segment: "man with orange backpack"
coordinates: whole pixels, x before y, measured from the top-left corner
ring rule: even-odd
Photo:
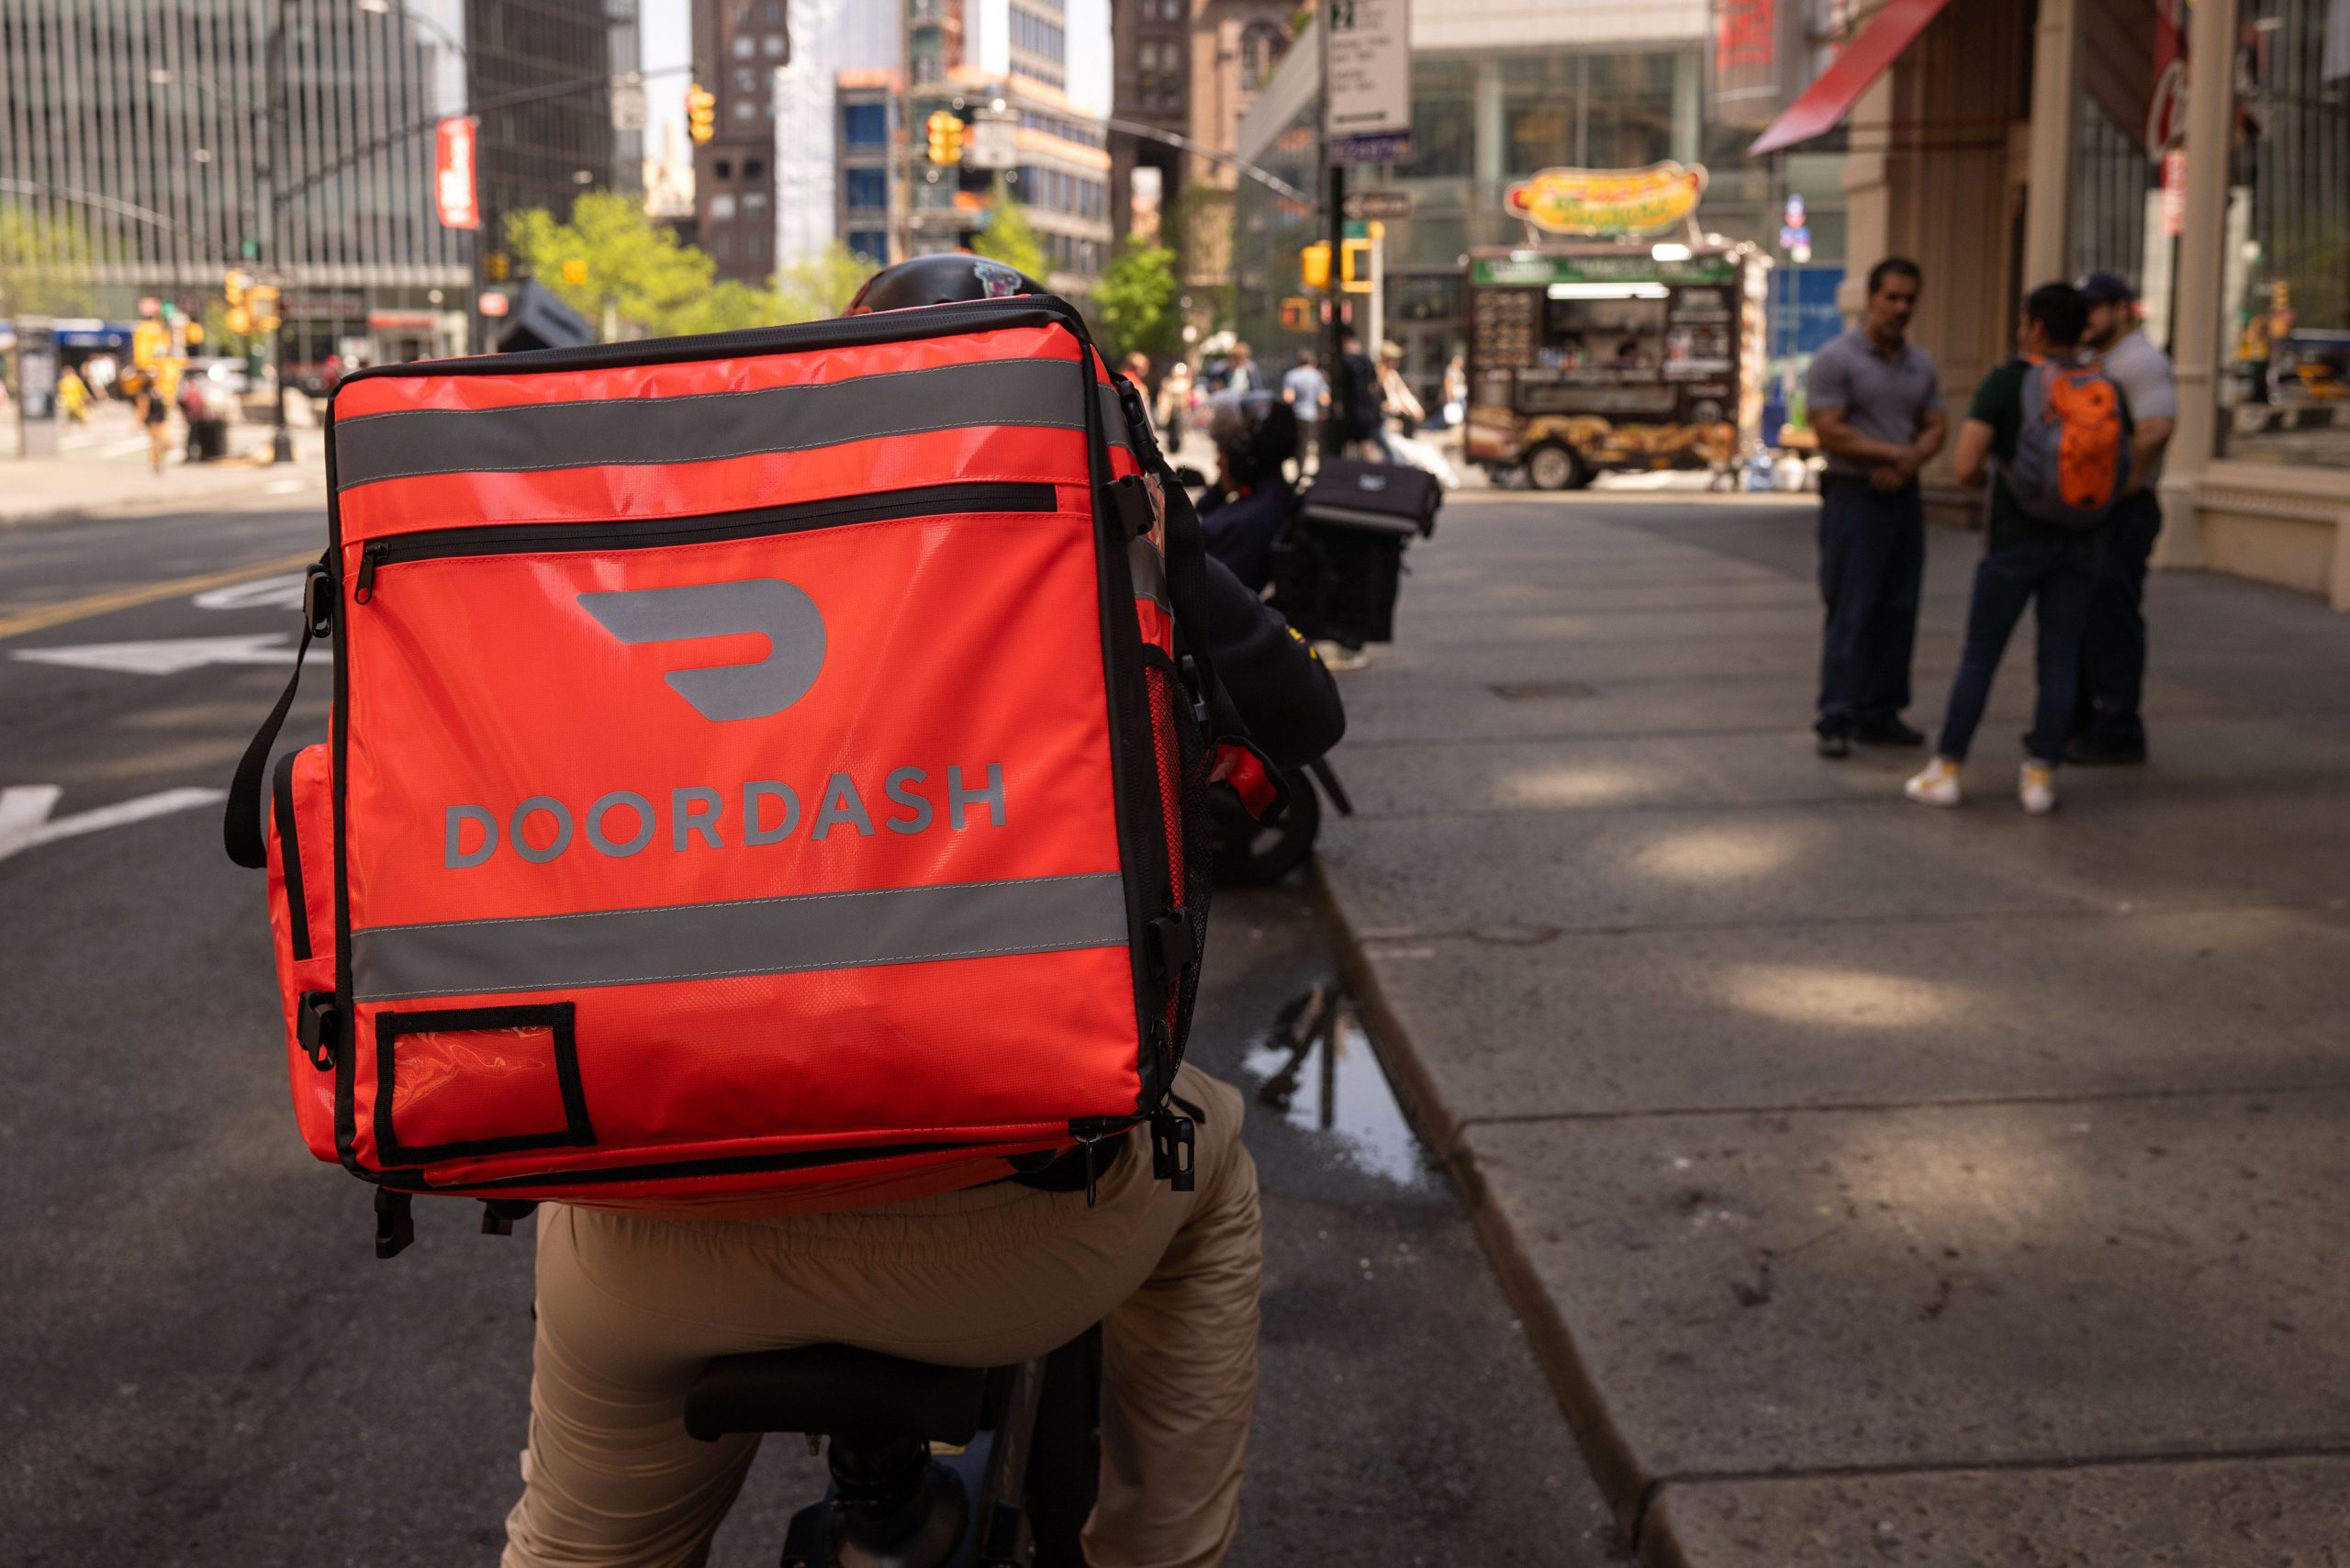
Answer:
[[[1961,803],[1960,773],[2008,640],[2028,603],[2036,606],[2037,701],[2019,783],[2020,802],[2032,815],[2055,808],[2054,772],[2065,755],[2078,681],[2080,645],[2094,588],[2098,532],[2128,489],[2132,475],[2130,413],[2121,390],[2096,364],[2077,353],[2088,311],[2084,297],[2069,284],[2051,283],[2031,291],[2019,323],[2020,357],[1994,370],[1978,388],[1958,438],[1953,468],[1962,484],[1988,484],[1986,554],[1975,572],[1964,646],[1934,758],[1904,786],[1909,800],[1946,808]]]

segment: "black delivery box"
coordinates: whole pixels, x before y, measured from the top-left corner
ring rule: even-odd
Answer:
[[[1393,620],[1404,550],[1413,535],[1431,535],[1442,492],[1434,475],[1415,466],[1326,457],[1303,498],[1298,524],[1274,554],[1275,604],[1303,635],[1355,647],[1393,639]]]

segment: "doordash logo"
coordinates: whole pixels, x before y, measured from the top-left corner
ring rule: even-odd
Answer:
[[[789,710],[811,690],[822,670],[827,647],[824,619],[806,591],[779,578],[753,578],[670,588],[580,593],[578,606],[622,644],[641,644],[749,634],[765,636],[769,651],[755,662],[669,669],[664,679],[703,718],[719,722],[770,717]],[[654,797],[627,789],[601,794],[581,811],[543,793],[525,797],[502,817],[482,804],[450,804],[444,815],[444,868],[455,871],[484,865],[504,846],[526,863],[546,864],[581,842],[608,859],[631,857],[654,844],[663,825]],[[848,771],[834,771],[811,795],[808,838],[821,842],[841,828],[863,836],[924,834],[943,825],[958,834],[982,811],[990,826],[1003,827],[1007,820],[1004,766],[997,761],[968,773],[961,766],[878,768],[879,793],[872,797]],[[788,782],[762,778],[726,785],[684,784],[666,790],[669,850],[774,845],[789,837],[803,820],[802,796]],[[541,844],[525,835],[535,817]],[[878,825],[867,798],[885,811]]]
[[[581,593],[578,605],[621,642],[632,644],[682,641],[744,633],[765,635],[770,646],[767,657],[754,663],[671,670],[665,679],[706,719],[722,722],[767,717],[788,710],[811,689],[823,666],[827,639],[822,613],[807,593],[793,584],[775,578],[755,578],[658,589]]]

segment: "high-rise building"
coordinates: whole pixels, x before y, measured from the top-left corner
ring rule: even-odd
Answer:
[[[697,80],[716,97],[715,136],[696,149],[694,182],[699,243],[713,258],[720,277],[761,283],[776,271],[775,73],[789,59],[790,40],[787,0],[692,0],[692,47]]]
[[[1133,0],[1113,9],[1113,113],[1117,118],[1180,135],[1188,134],[1191,121],[1191,0]],[[1111,216],[1117,233],[1164,234],[1164,219],[1181,186],[1184,161],[1173,144],[1113,129],[1107,139],[1112,156]],[[1134,177],[1137,168],[1147,172],[1139,182]]]
[[[1046,283],[1057,292],[1082,297],[1107,263],[1113,233],[1110,196],[1111,161],[1103,118],[1109,109],[1111,28],[1108,0],[906,0],[907,188],[898,252],[911,255],[967,246],[986,228],[998,188],[1019,203],[1040,241]],[[925,124],[939,112],[951,115],[964,126],[964,161],[944,166],[929,161]]]
[[[0,0],[0,204],[17,204],[74,231],[98,308],[124,317],[140,296],[161,297],[199,319],[232,266],[282,276],[288,367],[303,380],[331,353],[349,362],[402,359],[464,349],[476,254],[494,249],[501,215],[523,205],[564,208],[579,189],[634,181],[615,144],[607,86],[612,72],[634,69],[634,0],[265,0],[229,6],[206,0]],[[476,118],[476,231],[443,228],[435,201],[435,122],[470,111]],[[271,136],[273,110],[282,106],[283,138]]]

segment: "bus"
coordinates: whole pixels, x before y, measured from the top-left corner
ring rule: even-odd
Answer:
[[[1517,470],[1539,490],[1580,488],[1602,471],[1682,468],[1727,473],[1761,443],[1769,259],[1750,242],[1642,243],[1601,242],[1472,251],[1465,262],[1469,398],[1463,454],[1499,478]]]

